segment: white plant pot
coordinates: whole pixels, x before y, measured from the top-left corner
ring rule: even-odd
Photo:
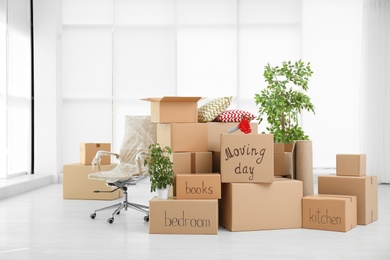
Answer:
[[[170,186],[171,185],[167,185],[166,188],[162,189],[158,189],[157,187],[157,195],[158,199],[162,199],[164,200],[168,199],[169,192]]]

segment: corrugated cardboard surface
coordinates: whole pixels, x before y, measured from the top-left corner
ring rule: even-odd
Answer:
[[[220,174],[216,173],[198,173],[196,174],[180,174],[176,176],[176,199],[221,199],[221,181]]]
[[[365,176],[366,174],[366,154],[337,154],[336,157],[336,175],[341,176]]]
[[[92,161],[98,151],[103,150],[101,151],[106,151],[110,152],[111,150],[111,144],[109,143],[80,143],[80,162],[81,164],[90,165],[92,164]],[[111,162],[111,157],[109,156],[103,156],[99,157],[101,158],[100,164],[103,165],[109,165]]]
[[[171,124],[157,124],[157,141],[162,147],[167,146],[171,147],[172,152],[203,152],[207,151],[207,125],[203,123],[173,123]]]
[[[274,148],[273,135],[269,134],[237,135],[223,134],[221,136],[221,174],[223,183],[237,182],[260,183],[271,183],[274,179]]]
[[[275,178],[274,182],[270,184],[244,183],[234,183],[222,184],[222,198],[220,201],[220,225],[225,228],[231,231],[241,231],[264,230],[292,228],[302,228],[302,201],[303,187],[301,181],[294,180],[283,178]]]
[[[214,199],[200,200],[178,200],[174,198],[171,198],[167,200],[158,200],[157,198],[153,198],[149,203],[150,208],[149,217],[150,215],[149,230],[149,234],[218,234],[218,200]]]
[[[356,196],[326,195],[311,195],[303,198],[302,203],[302,224],[303,228],[346,232],[357,226],[357,211]]]
[[[357,225],[365,225],[375,221],[378,219],[378,197],[377,176],[367,176],[359,177],[345,176],[327,175],[325,176],[318,176],[318,193],[321,194],[344,195],[352,195],[357,197]]]
[[[176,97],[172,96],[170,97],[154,98],[150,98],[142,99],[151,102],[151,122],[160,123],[175,123],[179,122],[196,123],[198,119],[197,116],[197,112],[198,102],[202,97]]]
[[[122,192],[119,190],[111,193],[93,193],[97,190],[102,191],[111,191],[115,188],[111,187],[107,187],[106,181],[94,180],[88,179],[88,174],[92,173],[92,165],[74,164],[67,164],[63,166],[63,199],[80,199],[103,200],[111,200],[119,198],[122,196]],[[117,165],[112,164],[110,165],[101,165],[101,170],[105,171],[113,169]]]

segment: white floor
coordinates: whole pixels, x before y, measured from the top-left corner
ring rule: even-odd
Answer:
[[[130,210],[119,215],[113,224],[106,223],[111,211],[100,212],[94,221],[88,216],[96,209],[116,202],[109,201],[62,200],[62,184],[54,184],[17,196],[0,200],[0,259],[37,259],[41,260],[84,259],[164,259],[172,260],[181,259],[328,259],[390,259],[390,185],[379,185],[379,221],[366,226],[359,226],[346,233],[300,229],[242,232],[230,232],[221,228],[218,235],[148,235],[148,223],[144,222],[142,213]],[[145,204],[154,195],[149,192],[148,179],[129,189],[134,202]]]

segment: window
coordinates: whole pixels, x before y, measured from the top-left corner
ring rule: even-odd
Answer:
[[[12,1],[0,0],[0,53],[2,58],[0,62],[0,151],[0,180],[19,173],[31,173],[31,146],[32,140],[31,129],[31,92],[32,88],[31,59],[31,43],[30,0],[14,0]]]
[[[118,151],[122,140],[124,124],[124,115],[144,115],[149,113],[149,104],[140,98],[170,95],[188,96],[192,95],[205,97],[209,99],[222,96],[234,96],[231,108],[245,109],[257,115],[254,95],[264,87],[263,71],[265,64],[278,65],[284,60],[298,60],[311,61],[314,72],[309,94],[316,108],[316,115],[303,115],[301,121],[313,141],[314,167],[335,167],[335,153],[358,153],[358,133],[355,129],[358,123],[358,115],[352,112],[356,110],[359,101],[357,95],[360,59],[360,43],[361,1],[349,0],[336,1],[312,0],[63,0],[63,127],[63,163],[72,163],[78,160],[78,144],[82,142],[111,142],[113,151]],[[338,115],[350,115],[348,122]],[[330,95],[338,91],[344,95]],[[336,151],[333,144],[343,150]],[[349,109],[344,109],[347,100]],[[260,125],[260,132],[266,128]],[[333,108],[329,110],[331,101]]]

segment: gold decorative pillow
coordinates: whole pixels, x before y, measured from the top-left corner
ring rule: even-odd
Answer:
[[[217,118],[218,115],[220,114],[230,106],[232,100],[232,96],[228,97],[224,97],[215,99],[205,104],[198,108],[198,122],[210,122]]]

